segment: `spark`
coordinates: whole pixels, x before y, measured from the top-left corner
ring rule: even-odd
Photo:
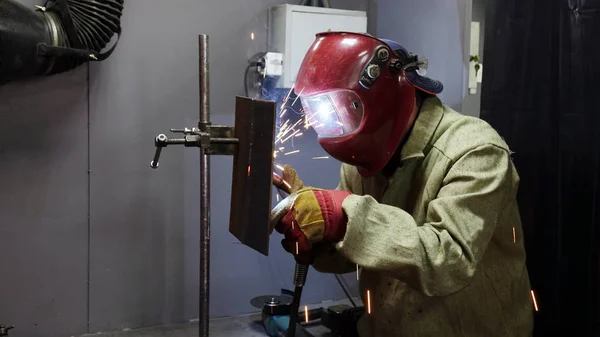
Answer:
[[[368,314],[371,314],[371,303],[370,290],[367,290],[367,310]]]
[[[283,171],[283,169],[284,171],[283,166],[279,165],[276,165],[274,166],[281,170]]]
[[[249,164],[248,169],[248,176],[250,176],[251,171],[251,167]]]
[[[290,128],[288,124],[289,122],[289,120],[286,120],[286,121],[281,128],[278,134],[278,138],[280,138],[284,136],[288,132]]]
[[[280,138],[284,136],[287,132],[288,125],[289,119],[281,128],[277,136],[277,138]]]
[[[279,194],[276,194],[276,199],[278,203],[280,201],[280,197]]]
[[[276,139],[275,144],[276,144],[291,131],[293,131],[295,128],[302,120],[300,119],[292,126],[286,129],[286,131],[277,138],[279,139]],[[282,141],[282,143],[288,139],[291,137],[289,137]],[[296,133],[300,131],[299,130],[294,132]]]
[[[321,123],[317,125],[316,124],[315,128],[323,127],[324,125],[324,123]]]
[[[316,160],[325,159],[329,159],[329,156],[322,156],[320,157],[314,157],[311,159]]]
[[[308,121],[306,122],[310,122],[310,120],[311,120],[317,116],[317,114],[312,114],[312,116],[306,120]],[[307,116],[306,114],[305,116]]]
[[[281,151],[284,150],[285,147],[279,147],[280,152]]]
[[[296,135],[301,131],[299,130],[296,131],[282,141],[283,144],[285,142]]]
[[[535,310],[537,313],[539,310],[538,305],[536,299],[535,294],[533,290],[531,290],[531,294]]]
[[[280,113],[280,118],[282,118],[285,114],[287,111],[287,109],[283,109],[281,115]]]
[[[297,150],[293,151],[285,153],[286,156],[292,154],[299,153],[300,151],[301,150]]]
[[[335,121],[335,123],[341,126],[344,126],[343,123],[339,122],[340,121]]]
[[[303,121],[300,119],[291,127],[294,128]]]
[[[250,36],[251,40],[254,40],[255,39],[255,35],[254,32],[251,32]]]
[[[287,101],[289,98],[294,88],[294,86],[292,86],[289,91],[287,95],[286,94],[286,98],[282,101],[286,102],[287,102]]]
[[[299,244],[300,243],[296,242],[296,255],[299,255]]]
[[[275,159],[277,156],[278,151],[274,151],[273,156]]]
[[[356,264],[356,277],[358,281],[359,279],[359,266],[360,265]]]
[[[516,231],[515,227],[512,228],[513,236],[513,242],[516,243]]]
[[[283,184],[289,189],[291,190],[292,187],[291,186],[288,182],[282,179]]]
[[[306,305],[305,307],[305,322],[308,323],[309,321],[308,309]]]
[[[298,134],[297,132],[296,137],[299,137],[303,135],[303,133],[301,132],[299,133]]]
[[[292,106],[294,105],[300,96],[301,96],[304,89],[302,89],[298,95],[296,97],[292,104]]]
[[[308,115],[305,114],[305,128],[307,129],[313,125],[311,122],[311,121],[316,115],[317,114],[313,114],[309,119]]]

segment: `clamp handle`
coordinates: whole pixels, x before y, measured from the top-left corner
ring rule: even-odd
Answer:
[[[15,328],[15,326],[14,325],[8,326],[0,325],[0,336],[8,336],[8,331]]]
[[[153,160],[151,162],[151,168],[156,169],[158,168],[159,164],[159,160],[162,149],[162,148],[167,146],[168,139],[166,135],[162,134],[160,134],[155,138],[155,142],[156,150]]]

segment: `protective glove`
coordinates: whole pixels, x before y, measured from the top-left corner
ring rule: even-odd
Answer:
[[[282,201],[276,208],[276,212],[272,212],[271,222],[276,223],[275,229],[286,237],[281,241],[285,250],[295,255],[298,262],[304,264],[310,264],[313,257],[313,249],[329,244],[335,244],[343,239],[346,231],[347,218],[342,209],[342,201],[352,193],[347,191],[329,190],[324,190],[312,188],[304,188]]]
[[[273,185],[279,189],[284,191],[289,194],[293,194],[303,188],[304,188],[303,181],[299,178],[297,173],[293,167],[286,165],[283,170],[282,176],[276,175],[278,174],[273,174]]]
[[[294,168],[288,165],[285,165],[281,176],[274,173],[273,176],[273,185],[279,189],[284,191],[290,195],[287,199],[283,200],[271,210],[271,214],[270,229],[269,234],[272,234],[274,228],[279,221],[289,210],[289,201],[294,198],[292,195],[304,188],[303,181],[299,177]]]

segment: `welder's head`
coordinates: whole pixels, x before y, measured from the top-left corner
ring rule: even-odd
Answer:
[[[427,61],[410,54],[401,46],[393,41],[378,39],[365,34],[338,32],[319,33],[304,59],[296,80],[295,91],[300,97],[308,122],[317,132],[320,145],[333,157],[345,163],[356,166],[361,176],[372,176],[381,170],[388,162],[415,120],[416,89],[434,95],[441,92],[443,88],[441,83],[419,75],[427,67]]]

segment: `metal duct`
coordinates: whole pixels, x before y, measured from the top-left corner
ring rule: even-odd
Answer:
[[[68,71],[88,61],[100,61],[108,58],[116,47],[116,42],[107,52],[101,52],[109,43],[115,34],[120,35],[121,31],[120,23],[124,0],[49,0],[42,6],[36,6],[37,10],[31,9],[13,0],[2,0],[0,4],[0,85],[15,80],[36,76],[46,76]]]

